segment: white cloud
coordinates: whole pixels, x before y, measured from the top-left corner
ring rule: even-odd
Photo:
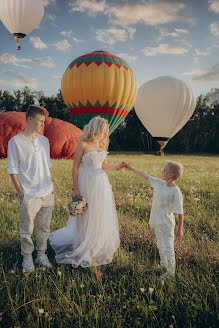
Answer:
[[[137,56],[133,55],[130,55],[126,53],[121,53],[117,54],[117,56],[123,59],[129,63],[130,62],[135,62],[137,60],[138,56],[136,55]]]
[[[21,64],[21,63],[28,62],[28,63],[30,62],[29,59],[22,58],[18,59],[15,55],[11,55],[11,54],[6,53],[0,56],[0,62],[4,64],[11,64],[15,66],[19,66],[21,67],[28,68],[28,66],[26,65]]]
[[[38,86],[38,82],[36,78],[31,78],[27,77],[23,74],[22,73],[18,73],[17,76],[16,83],[18,87],[22,87],[26,86],[26,85],[30,87],[35,88]]]
[[[199,57],[193,57],[193,62],[196,64],[200,63],[199,62]]]
[[[69,31],[66,30],[64,30],[60,32],[60,34],[67,37],[71,37],[72,33],[72,30],[67,30]]]
[[[183,35],[181,34],[186,35],[190,33],[188,30],[184,29],[179,29],[175,28],[175,32],[179,34],[179,35]]]
[[[101,1],[91,0],[77,0],[75,1],[71,1],[69,5],[70,7],[70,12],[79,12],[83,13],[85,12],[89,15],[95,17],[98,13],[102,13],[108,16],[111,23],[122,26],[127,26],[134,25],[138,23],[142,23],[148,25],[154,26],[181,20],[185,21],[194,25],[195,19],[187,16],[185,12],[186,6],[184,3],[176,0],[152,1],[147,2],[142,0],[141,3],[127,4],[114,6],[110,4],[110,1],[106,2],[105,0]]]
[[[110,17],[112,22],[119,25],[126,26],[130,25],[134,25],[138,23],[142,23],[148,25],[154,26],[171,22],[176,21],[180,19],[180,15],[186,7],[184,3],[177,1],[161,1],[151,2],[137,4],[125,4],[124,6],[110,7],[108,8],[107,13]]]
[[[188,52],[188,49],[182,47],[166,44],[160,44],[159,46],[155,47],[146,47],[142,50],[145,55],[148,56],[155,56],[159,54],[168,54],[175,55],[184,54]]]
[[[218,82],[219,80],[219,64],[217,64],[211,67],[212,68],[201,70],[201,69],[190,71],[192,72],[186,72],[182,74],[184,75],[193,76],[192,80],[198,82]]]
[[[54,14],[48,13],[46,16],[46,18],[50,21],[54,22],[56,19],[56,15]]]
[[[75,37],[72,38],[75,43],[79,44],[79,45],[84,43],[84,40],[81,40]]]
[[[13,76],[13,78],[15,74],[14,71],[10,70],[0,70],[0,74],[2,75],[6,75],[8,77],[9,76]]]
[[[14,55],[13,55],[6,53],[0,56],[0,62],[4,64],[11,64],[15,66],[27,68],[30,68],[30,66],[24,65],[20,63],[32,63],[36,64],[40,66],[49,67],[47,68],[52,68],[55,66],[52,58],[48,56],[47,57],[29,58],[18,58]]]
[[[35,48],[41,50],[48,48],[48,46],[38,37],[30,37],[30,39],[29,39],[31,43],[34,47]]]
[[[56,75],[51,75],[50,78],[56,80],[61,80],[62,76]]]
[[[170,32],[168,28],[165,28],[161,27],[163,28],[158,28],[160,35],[157,39],[158,43],[159,42],[163,41],[163,39],[168,38],[173,38],[175,43],[180,44],[181,47],[184,48],[191,48],[192,46],[191,42],[188,39],[190,32],[190,31],[186,29],[175,28],[172,30]]]
[[[96,31],[96,38],[97,40],[111,45],[116,43],[118,41],[123,42],[127,40],[127,34],[126,30],[122,29],[112,28],[108,28],[110,29],[100,29]]]
[[[78,38],[74,36],[73,38],[72,35],[72,30],[64,30],[59,33],[64,36],[69,38],[72,37],[72,39],[75,43],[79,44],[83,44],[84,42],[84,40],[78,39]]]
[[[45,7],[47,7],[48,6],[56,3],[56,0],[42,0]]]
[[[58,42],[53,44],[56,48],[56,49],[64,52],[68,52],[71,48],[72,47],[68,41],[67,39],[63,39],[65,40],[58,41]]]
[[[214,1],[210,0],[212,1],[208,1],[212,4],[209,6],[209,9],[216,13],[219,13],[219,1],[218,0]]]
[[[130,39],[133,39],[133,37],[136,31],[136,29],[132,27],[131,27],[127,29],[129,30],[128,31]]]
[[[180,29],[174,28],[175,29],[171,32],[167,31],[169,30],[165,28],[161,28],[159,29],[161,36],[161,38],[167,37],[180,38],[185,36],[189,34],[190,32],[188,30],[184,29]]]
[[[55,67],[55,65],[53,59],[49,56],[46,57],[32,58],[31,61],[32,62],[35,64],[39,65],[40,66],[51,68]]]
[[[199,49],[195,49],[195,56],[204,56],[209,55],[209,52],[207,51],[200,51]]]
[[[211,24],[210,24],[209,28],[211,33],[215,36],[219,36],[219,20],[218,22],[214,22]]]
[[[16,73],[16,78],[13,80],[12,81],[0,80],[0,85],[10,86],[18,88],[22,88],[26,86],[30,87],[31,88],[36,88],[38,85],[38,80],[35,78],[31,78],[27,77],[23,74],[22,73],[18,73],[17,75]]]
[[[112,27],[113,28],[105,29],[100,29],[96,31],[96,40],[107,44],[112,45],[119,41],[120,42],[124,42],[128,40],[129,38],[133,38],[133,36],[136,30],[133,28],[129,28],[128,30],[116,28]]]
[[[76,12],[88,12],[89,15],[94,16],[95,16],[99,13],[104,12],[104,11],[106,8],[106,2],[105,0],[101,1],[91,0],[77,0],[69,3],[71,13]]]
[[[195,69],[197,70],[193,70],[189,72],[185,72],[181,75],[188,76],[201,76],[207,73],[208,71],[209,70]]]

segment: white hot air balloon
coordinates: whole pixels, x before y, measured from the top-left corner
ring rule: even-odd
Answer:
[[[44,6],[42,0],[0,0],[0,18],[2,22],[9,31],[10,33],[14,35],[15,39],[17,42],[17,50],[20,50],[19,41],[22,39],[34,29],[40,22],[44,14]]]
[[[161,150],[165,147],[169,139],[173,137],[186,123],[192,115],[195,109],[196,101],[192,89],[185,82],[173,77],[167,76],[161,76],[144,83],[139,89],[134,107],[137,115],[145,127],[161,146]]]

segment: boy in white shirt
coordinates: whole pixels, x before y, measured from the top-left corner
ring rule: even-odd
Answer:
[[[8,144],[8,155],[7,159],[8,165],[7,169],[13,183],[17,192],[21,214],[19,226],[19,231],[21,243],[21,253],[23,257],[22,268],[32,273],[35,269],[32,257],[34,246],[31,237],[34,227],[34,221],[36,221],[36,235],[37,253],[36,264],[41,264],[45,267],[50,268],[52,267],[45,252],[47,248],[47,240],[50,233],[50,224],[54,203],[54,191],[50,171],[51,166],[50,157],[50,147],[48,139],[44,136],[38,134],[44,126],[45,118],[50,114],[44,107],[36,105],[30,105],[26,113],[26,127],[24,131],[11,138]]]
[[[155,231],[160,258],[160,267],[166,267],[167,272],[160,277],[163,278],[169,278],[175,275],[175,263],[174,240],[175,217],[173,213],[178,214],[179,226],[176,236],[180,241],[183,237],[183,198],[180,189],[176,186],[175,181],[183,174],[183,168],[180,163],[168,161],[162,171],[162,179],[155,178],[135,169],[127,163],[125,162],[124,166],[129,170],[142,177],[149,180],[150,184],[154,189],[152,205],[149,222],[150,226],[154,228]]]

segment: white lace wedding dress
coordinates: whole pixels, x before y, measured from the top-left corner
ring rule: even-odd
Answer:
[[[69,215],[66,227],[60,229],[53,232],[49,237],[50,243],[56,254],[55,258],[58,263],[71,264],[76,268],[80,265],[82,267],[88,267],[94,265],[102,265],[112,262],[113,256],[120,244],[119,232],[119,228],[118,224],[114,198],[109,180],[102,168],[102,162],[106,159],[107,151],[92,151],[87,153],[82,157],[81,164],[82,169],[78,176],[78,182],[79,192],[81,196],[85,197],[88,203],[88,208],[83,214],[79,214],[75,216]]]

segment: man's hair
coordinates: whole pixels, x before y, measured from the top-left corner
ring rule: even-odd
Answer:
[[[39,105],[29,105],[29,106],[26,113],[26,120],[29,117],[34,117],[36,113],[37,114],[40,114],[46,116],[44,117],[48,117],[49,116],[49,112],[43,107]]]
[[[176,180],[181,177],[181,176],[183,173],[183,165],[180,163],[172,161],[167,161],[166,164],[167,166],[168,164],[169,172],[173,174],[174,181],[175,180]]]

